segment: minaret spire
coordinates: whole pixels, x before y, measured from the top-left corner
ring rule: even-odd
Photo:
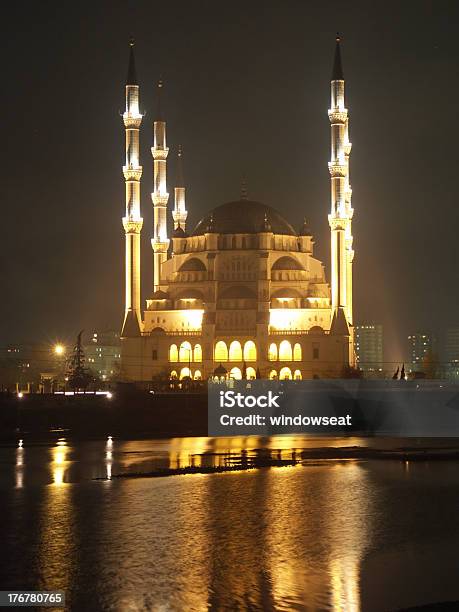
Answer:
[[[134,47],[134,42],[131,38],[127,79],[125,88],[126,96],[126,108],[123,116],[126,138],[125,164],[123,168],[126,190],[126,210],[123,222],[126,243],[125,282],[125,314],[122,332],[122,336],[138,336],[142,329],[142,322],[140,304],[140,234],[144,220],[140,217],[140,181],[143,167],[139,165],[139,130],[143,115],[139,111],[139,87],[135,68]]]
[[[348,111],[345,106],[345,86],[340,49],[341,39],[338,33],[336,43],[331,85],[331,105],[328,113],[331,126],[331,158],[328,165],[331,179],[331,210],[329,216],[329,221],[331,232],[331,280],[332,304],[334,320],[342,319],[343,312],[347,323],[352,325],[353,316],[352,307],[352,263],[354,255],[353,247],[352,224],[353,210],[351,204],[352,191],[349,180],[349,158],[352,146],[349,141],[348,128]]]
[[[174,222],[174,230],[179,227],[185,231],[186,231],[186,222],[188,214],[186,207],[186,191],[183,170],[183,155],[182,146],[179,144],[177,158],[177,184],[174,190],[174,209],[172,214]]]
[[[336,43],[334,61],[333,66],[332,77],[331,81],[338,80],[344,80],[343,68],[342,67],[341,51],[340,47],[341,39],[339,32],[336,35]]]
[[[169,245],[169,241],[167,233],[167,205],[169,197],[166,183],[167,161],[168,149],[166,145],[166,124],[162,117],[161,96],[163,88],[163,80],[159,79],[157,89],[157,117],[154,122],[154,144],[151,150],[153,158],[154,188],[152,195],[152,199],[154,207],[154,229],[153,238],[151,242],[154,253],[154,292],[160,288],[161,278],[161,268],[162,264],[167,258],[167,252]]]
[[[136,70],[135,61],[134,49],[135,41],[132,36],[129,43],[130,47],[128,70],[126,82],[126,85],[131,85],[135,86],[138,85],[137,74]]]

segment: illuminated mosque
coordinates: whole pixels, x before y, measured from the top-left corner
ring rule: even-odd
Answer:
[[[337,36],[331,83],[331,102],[328,114],[331,126],[331,157],[328,165],[331,182],[331,207],[329,215],[331,258],[331,282],[327,282],[323,263],[314,257],[314,239],[306,222],[297,230],[277,211],[269,206],[249,199],[243,187],[240,200],[222,204],[211,210],[193,227],[187,222],[186,191],[183,180],[181,148],[177,151],[179,171],[170,218],[166,175],[169,150],[166,143],[166,124],[159,107],[154,122],[152,203],[154,214],[151,243],[153,252],[154,277],[145,308],[141,307],[140,266],[140,235],[143,224],[140,208],[140,184],[142,173],[139,157],[139,131],[143,116],[139,110],[139,85],[136,74],[133,43],[131,42],[126,91],[126,109],[123,115],[126,137],[126,155],[123,170],[126,188],[126,210],[123,222],[126,244],[125,291],[125,312],[122,330],[121,371],[124,380],[143,382],[159,379],[259,378],[296,379],[340,377],[344,369],[355,364],[353,337],[352,284],[353,240],[351,226],[353,213],[349,177],[350,144],[339,36]],[[160,97],[162,85],[160,80],[157,93]]]

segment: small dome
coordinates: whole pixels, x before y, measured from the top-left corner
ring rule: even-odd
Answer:
[[[160,300],[167,299],[169,298],[168,294],[161,290],[158,290],[154,292],[151,299],[156,300]]]
[[[272,267],[272,270],[305,270],[298,261],[292,257],[284,256],[276,260]]]
[[[193,271],[206,271],[206,268],[203,262],[199,259],[195,257],[192,257],[184,262],[180,268],[178,272]]]
[[[220,376],[218,377],[225,376],[226,376],[227,372],[226,368],[220,363],[214,371],[214,376]]]
[[[180,225],[175,229],[173,230],[172,235],[173,238],[184,238],[188,235],[186,233]]]
[[[312,236],[312,235],[307,221],[305,217],[302,227],[300,228],[299,235],[302,236]]]
[[[270,227],[272,232],[276,234],[296,236],[297,234],[291,225],[274,209],[262,203],[248,200],[241,200],[224,204],[215,208],[206,215],[197,225],[192,234],[193,235],[202,235],[209,231],[209,227],[213,233],[228,234],[256,234],[262,232],[264,227]]]

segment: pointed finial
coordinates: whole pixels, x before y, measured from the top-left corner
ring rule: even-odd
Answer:
[[[162,119],[162,107],[161,102],[162,102],[161,98],[162,98],[163,83],[162,76],[160,76],[157,85],[157,120],[161,121]]]
[[[135,42],[133,37],[131,36],[129,43],[130,48],[129,57],[128,72],[127,74],[126,85],[138,85],[136,70],[135,63],[134,50],[134,46]]]
[[[178,145],[177,162],[177,187],[185,187],[184,183],[183,162],[183,154],[182,145],[180,144]]]
[[[332,75],[332,80],[344,80],[343,70],[342,65],[341,56],[340,45],[342,38],[337,31],[336,38],[336,43],[334,61]]]
[[[264,215],[264,220],[261,228],[262,232],[271,232],[272,230],[272,228],[268,218],[267,212],[265,212]]]
[[[243,200],[248,200],[247,183],[245,176],[243,176],[241,182],[241,192],[240,199]]]

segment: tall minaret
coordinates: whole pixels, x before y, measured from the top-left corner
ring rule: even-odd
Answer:
[[[126,94],[126,109],[122,116],[125,127],[126,141],[125,163],[123,170],[126,188],[126,212],[123,222],[126,242],[125,283],[125,314],[122,332],[122,336],[138,336],[142,329],[142,322],[140,304],[140,234],[144,220],[140,217],[140,181],[143,167],[139,165],[139,130],[143,115],[139,111],[139,87],[136,74],[134,52],[134,42],[131,38],[128,71],[125,90]]]
[[[185,232],[186,228],[186,221],[188,214],[186,209],[185,186],[183,172],[183,154],[181,145],[179,145],[177,161],[177,185],[174,190],[174,209],[172,214],[174,222],[174,229],[176,229],[180,226]]]
[[[169,195],[167,191],[166,178],[166,169],[168,150],[166,143],[166,124],[162,117],[161,106],[161,96],[163,84],[161,79],[158,83],[157,96],[158,94],[157,114],[157,118],[154,122],[154,145],[151,150],[154,161],[154,190],[152,194],[152,199],[154,207],[154,219],[153,238],[151,242],[154,253],[154,291],[158,290],[161,282],[161,269],[162,263],[166,260],[168,247],[170,242],[167,235],[167,206]]]
[[[352,309],[352,263],[354,255],[353,247],[352,224],[353,210],[351,204],[351,198],[352,192],[349,180],[349,159],[351,148],[348,133],[348,112],[345,107],[344,86],[345,85],[342,66],[339,35],[337,35],[334,62],[331,83],[331,107],[328,113],[331,125],[331,159],[328,165],[331,178],[331,211],[328,217],[331,231],[331,284],[333,313],[336,318],[344,312],[347,323],[351,325],[353,320]]]

